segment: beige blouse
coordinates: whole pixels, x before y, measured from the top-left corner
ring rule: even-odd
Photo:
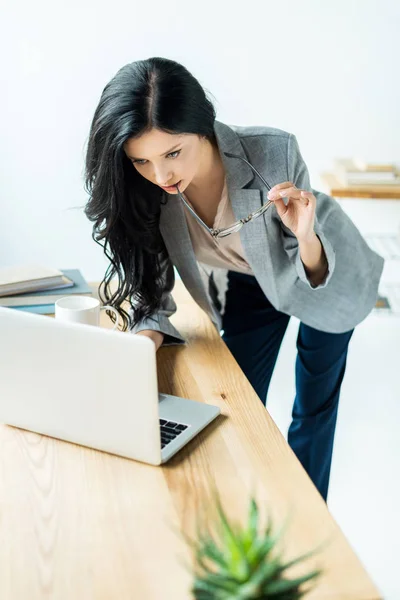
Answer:
[[[228,236],[221,238],[213,238],[197,220],[193,216],[188,209],[184,205],[184,210],[191,239],[196,258],[199,262],[208,265],[252,275],[253,273],[247,261],[241,241],[239,232],[233,233]],[[226,179],[224,185],[213,226],[214,229],[220,229],[232,225],[236,220],[229,198]],[[184,193],[183,194],[189,205],[194,208]]]

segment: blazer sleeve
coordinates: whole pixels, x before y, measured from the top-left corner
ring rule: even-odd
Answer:
[[[314,230],[320,240],[327,259],[328,267],[327,273],[324,280],[317,286],[313,286],[308,278],[300,256],[300,252],[297,239],[293,233],[281,222],[282,229],[283,229],[284,248],[290,259],[294,262],[299,278],[312,289],[320,289],[326,287],[332,276],[335,266],[335,252],[330,242],[327,238],[324,233],[322,224],[318,221],[316,209]],[[309,175],[307,167],[301,155],[296,137],[289,133],[287,153],[287,162],[288,180],[294,183],[297,188],[313,192],[310,183]]]
[[[175,282],[175,277],[172,263],[168,259],[165,275],[165,287],[162,297],[160,310],[150,316],[143,319],[131,328],[131,333],[137,333],[143,330],[151,330],[158,331],[164,334],[163,346],[177,345],[186,343],[186,341],[178,331],[171,323],[169,319],[176,311],[177,307],[171,293]],[[130,315],[133,316],[133,310],[130,308]]]

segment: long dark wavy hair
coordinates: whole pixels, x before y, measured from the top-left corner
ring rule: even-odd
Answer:
[[[102,301],[115,307],[122,319],[122,328],[124,332],[145,317],[150,316],[159,309],[165,285],[165,271],[169,259],[159,228],[159,222],[163,190],[140,175],[124,152],[123,145],[128,139],[137,137],[153,128],[174,134],[188,133],[203,136],[215,143],[214,128],[215,110],[205,91],[193,75],[181,64],[165,58],[155,57],[128,64],[121,68],[106,86],[103,91],[91,124],[85,163],[85,189],[90,196],[85,208],[85,214],[93,224],[92,239],[101,245],[110,264],[100,285],[99,292]],[[122,305],[128,300],[131,310],[127,312]],[[117,280],[117,288],[110,286],[112,280]],[[114,323],[116,318],[110,313]]]

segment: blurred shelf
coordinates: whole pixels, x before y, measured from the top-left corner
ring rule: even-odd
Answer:
[[[360,185],[348,187],[342,185],[333,173],[321,173],[321,181],[329,188],[329,195],[336,197],[358,198],[377,199],[389,199],[400,200],[400,185]]]

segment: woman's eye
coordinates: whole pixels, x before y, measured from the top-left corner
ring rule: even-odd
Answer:
[[[166,155],[167,158],[171,158],[174,159],[178,157],[181,152],[181,150],[180,150],[169,153],[170,154]],[[132,164],[142,165],[146,164],[147,160],[143,159],[134,159],[133,161],[132,159]]]
[[[177,150],[179,151],[175,151],[167,155],[167,157],[173,158],[177,158],[181,152],[181,150]]]

